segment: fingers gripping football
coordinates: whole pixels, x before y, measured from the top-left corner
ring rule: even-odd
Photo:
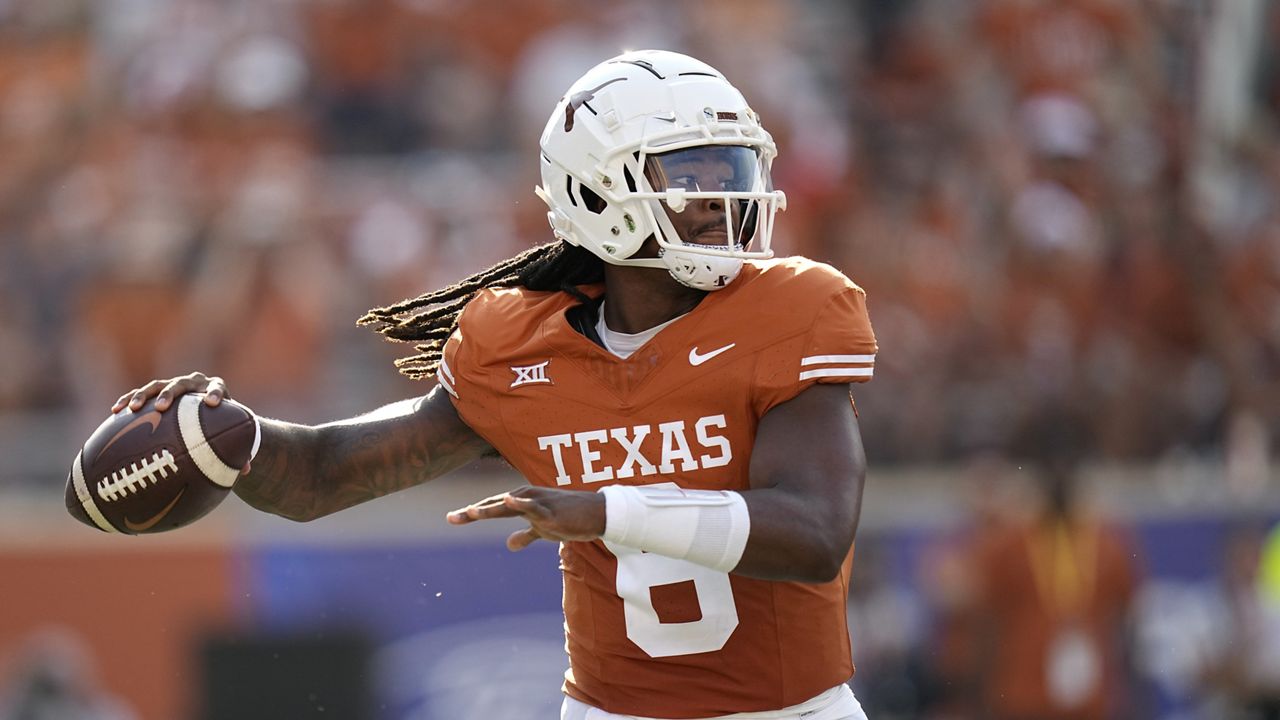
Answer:
[[[162,412],[168,408],[173,401],[182,395],[194,392],[201,392],[205,393],[204,402],[211,407],[217,406],[223,398],[230,397],[223,379],[217,376],[209,376],[197,371],[179,377],[168,379],[157,379],[122,395],[112,406],[111,413],[117,413],[126,408],[136,411],[154,397],[156,409]]]
[[[255,414],[245,406],[230,400],[223,380],[197,373],[166,380],[155,380],[118,398],[110,414],[78,452],[67,479],[66,500],[67,510],[81,522],[101,530],[131,534],[152,533],[182,527],[205,515],[221,502],[257,452],[262,430]]]
[[[595,493],[534,487],[525,487],[493,496],[449,513],[447,518],[450,523],[460,525],[482,520],[517,516],[528,522],[529,526],[510,535],[507,540],[507,547],[513,551],[522,549],[539,539],[554,541],[588,541],[600,537],[605,527],[604,498]]]

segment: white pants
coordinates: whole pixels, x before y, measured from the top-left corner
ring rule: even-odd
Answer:
[[[841,684],[797,705],[773,711],[739,713],[706,719],[708,720],[868,720],[855,696],[847,685]],[[610,713],[566,696],[562,705],[561,720],[656,720],[660,719]]]

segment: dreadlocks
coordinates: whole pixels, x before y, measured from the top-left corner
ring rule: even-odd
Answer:
[[[458,318],[464,306],[483,288],[521,286],[535,291],[564,291],[585,302],[589,299],[577,289],[578,285],[602,282],[604,277],[603,261],[586,249],[560,241],[537,246],[470,276],[452,285],[385,307],[371,309],[356,322],[360,326],[368,325],[391,340],[416,343],[418,354],[399,359],[395,363],[402,374],[414,379],[424,379],[435,374],[442,358],[444,345],[458,325]]]

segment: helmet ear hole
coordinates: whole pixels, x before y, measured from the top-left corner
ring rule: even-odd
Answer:
[[[582,198],[584,206],[587,210],[595,214],[602,214],[607,205],[606,201],[588,187],[580,184],[579,188]]]

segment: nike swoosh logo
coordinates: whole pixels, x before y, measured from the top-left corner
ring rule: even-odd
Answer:
[[[154,434],[161,421],[162,417],[159,411],[152,410],[140,416],[128,424],[120,430],[104,445],[95,458],[95,463],[110,446],[142,423],[147,423],[151,425],[151,433]]]
[[[178,493],[160,512],[143,522],[139,523],[134,523],[126,517],[124,519],[124,524],[129,531],[136,532],[145,532],[163,520],[176,505],[187,489],[185,486],[180,489]]]
[[[694,366],[698,366],[736,346],[736,343],[730,343],[730,344],[704,354],[699,354],[696,346],[690,350],[689,357],[690,364]]]

